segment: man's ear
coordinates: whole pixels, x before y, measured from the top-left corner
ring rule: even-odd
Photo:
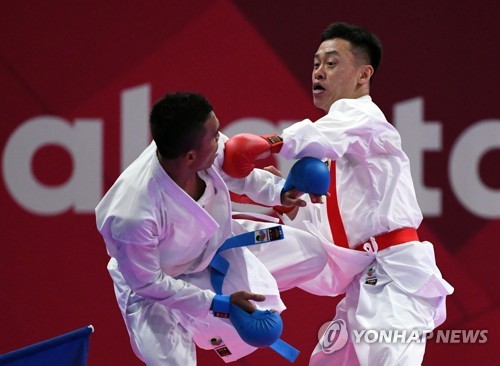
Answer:
[[[365,84],[369,82],[374,72],[374,70],[372,66],[370,65],[363,65],[359,78],[359,83],[361,84]]]
[[[191,165],[196,159],[197,154],[195,150],[190,150],[184,154],[184,159],[187,165]]]

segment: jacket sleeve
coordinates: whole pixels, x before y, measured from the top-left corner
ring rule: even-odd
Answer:
[[[326,158],[335,160],[347,153],[362,155],[372,147],[373,137],[381,133],[378,129],[385,130],[390,124],[382,123],[378,119],[356,107],[351,100],[337,101],[334,110],[314,123],[308,119],[296,123],[283,131],[282,136],[284,141],[283,146],[279,154],[288,159],[300,158],[309,156],[321,159]]]
[[[158,241],[144,222],[119,222],[124,219],[114,217],[109,219],[102,232],[108,248],[114,248],[110,253],[117,261],[119,269],[130,288],[139,295],[152,301],[158,302],[172,309],[177,309],[196,318],[203,318],[207,316],[215,293],[210,290],[203,290],[187,282],[171,277],[162,271],[159,264],[159,256]],[[120,239],[111,233],[119,227],[126,228],[126,234],[120,236],[128,240]]]

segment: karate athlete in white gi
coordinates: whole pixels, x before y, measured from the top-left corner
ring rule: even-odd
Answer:
[[[154,141],[120,176],[103,198],[96,209],[97,226],[104,239],[110,259],[108,269],[114,283],[115,294],[127,328],[135,354],[148,365],[177,365],[184,366],[196,364],[195,343],[205,349],[215,349],[224,361],[229,362],[247,355],[256,349],[243,342],[228,319],[215,317],[210,310],[217,305],[215,294],[211,286],[209,264],[216,251],[227,238],[249,231],[244,226],[246,221],[232,221],[229,190],[247,195],[256,202],[271,206],[280,204],[280,192],[285,180],[263,170],[256,170],[245,179],[233,179],[220,172],[220,166],[223,160],[226,137],[219,133],[219,122],[208,101],[202,95],[191,93],[174,93],[166,96],[154,105],[150,118],[151,129]],[[230,264],[223,286],[223,294],[230,295],[230,302],[250,312],[256,308],[282,311],[285,307],[280,298],[279,291],[291,288],[312,278],[322,271],[326,263],[326,255],[319,240],[308,232],[283,227],[285,239],[265,244],[226,250],[223,255]],[[253,230],[276,225],[248,222]],[[292,199],[286,203],[299,202]]]
[[[410,163],[401,146],[400,136],[369,95],[371,78],[381,62],[382,48],[377,37],[362,28],[344,23],[333,23],[324,30],[319,47],[314,57],[313,80],[313,99],[316,106],[328,114],[315,122],[305,119],[284,130],[281,136],[259,136],[244,134],[235,136],[226,143],[226,158],[223,168],[229,175],[243,177],[252,169],[254,160],[275,152],[288,159],[309,156],[332,161],[330,193],[325,205],[311,205],[301,208],[292,223],[284,217],[284,223],[305,228],[322,240],[329,255],[329,264],[320,276],[301,287],[319,295],[335,295],[345,293],[345,297],[338,305],[335,318],[313,352],[309,365],[421,365],[425,350],[425,332],[430,332],[446,319],[445,297],[453,292],[453,288],[445,281],[436,265],[433,247],[428,241],[420,242],[416,230],[422,221],[422,214],[417,202],[410,171]],[[388,340],[374,341],[374,331],[383,331],[394,336]],[[368,331],[372,336],[368,338],[359,336]]]

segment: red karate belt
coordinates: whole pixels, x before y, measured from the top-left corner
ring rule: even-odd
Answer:
[[[412,228],[403,228],[394,230],[374,237],[378,247],[378,251],[388,248],[388,247],[413,241],[419,241],[419,238],[416,229]],[[355,249],[357,250],[364,251],[363,245],[359,244]]]
[[[330,184],[329,191],[330,195],[327,199],[327,209],[330,227],[335,244],[342,247],[349,248],[348,242],[341,216],[338,203],[336,179],[336,165],[333,159],[330,164]],[[379,251],[394,245],[400,244],[412,241],[419,241],[419,238],[416,229],[412,228],[403,228],[375,236],[374,238],[378,246]],[[363,245],[360,244],[353,249],[364,251]]]
[[[344,227],[340,213],[338,202],[337,194],[336,173],[336,164],[335,160],[331,160],[330,167],[330,182],[329,191],[330,195],[326,198],[327,204],[327,212],[331,230],[333,238],[335,244],[342,247],[349,248],[348,242]]]

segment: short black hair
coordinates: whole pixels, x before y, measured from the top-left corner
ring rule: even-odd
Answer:
[[[373,68],[375,74],[382,60],[382,46],[378,37],[371,32],[359,26],[342,22],[334,22],[327,26],[324,30],[321,36],[321,42],[337,38],[343,39],[351,43],[356,50],[359,50]]]
[[[209,101],[201,94],[188,92],[177,92],[167,94],[155,103],[150,114],[150,127],[152,136],[162,157],[169,159],[177,158],[190,150],[195,149],[199,147],[205,130],[204,125],[213,109]]]

